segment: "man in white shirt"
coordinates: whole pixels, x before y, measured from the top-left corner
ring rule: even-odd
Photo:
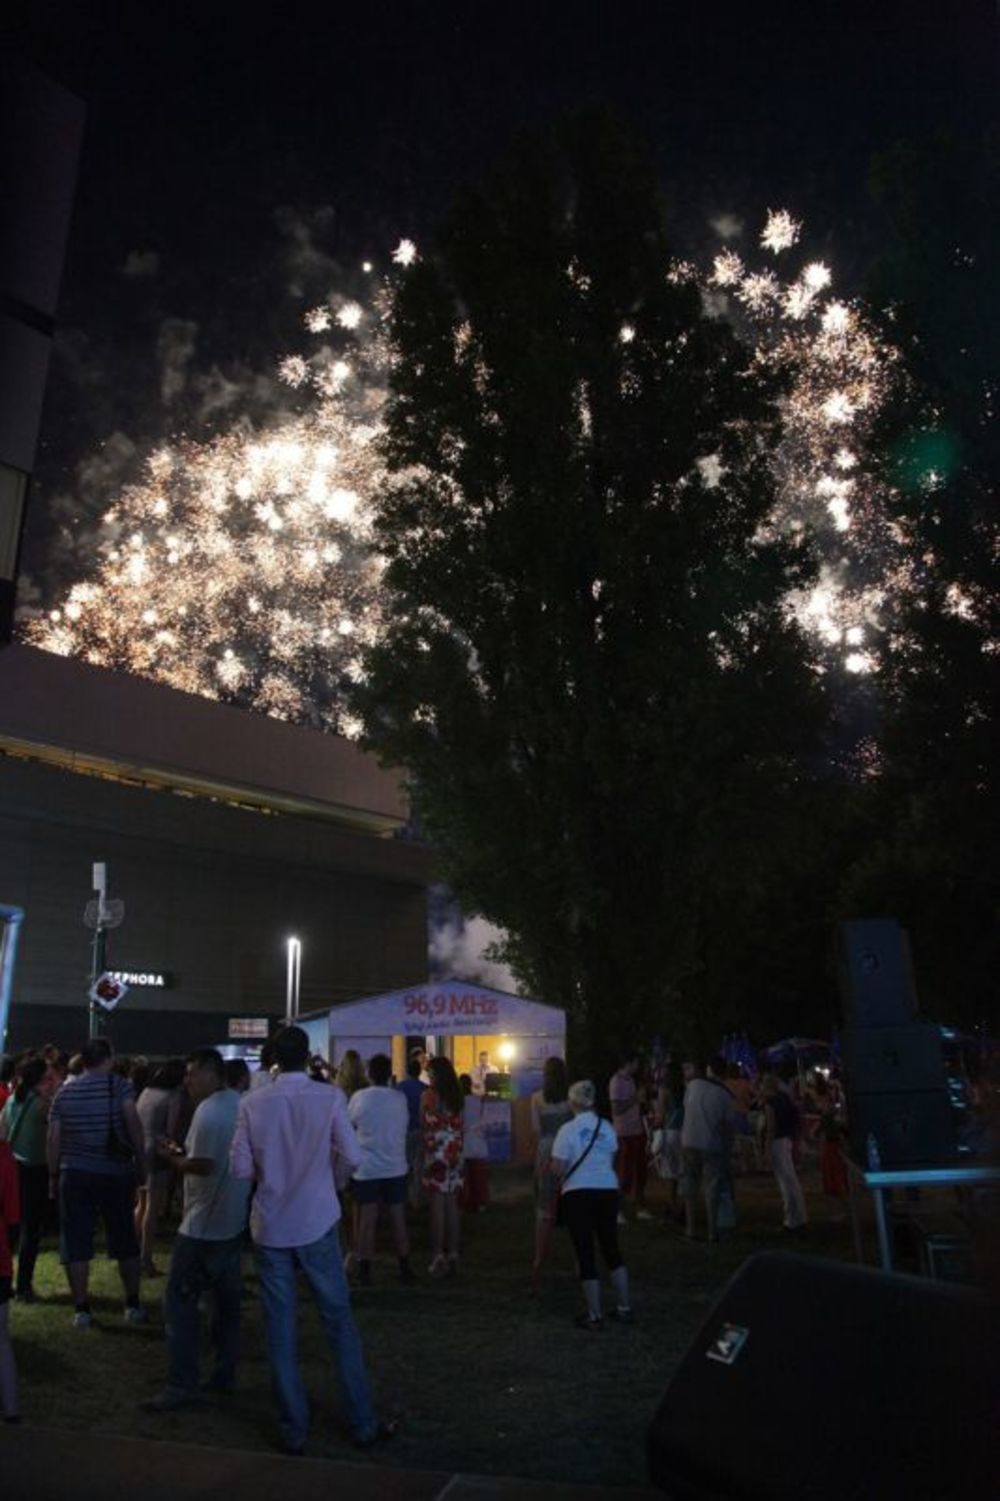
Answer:
[[[725,1087],[720,1073],[710,1065],[700,1063],[695,1065],[684,1095],[684,1113],[681,1140],[683,1171],[681,1194],[684,1200],[687,1238],[694,1239],[696,1232],[696,1206],[699,1190],[703,1187],[709,1243],[718,1240],[716,1219],[719,1187],[725,1172],[735,1123],[736,1103]]]
[[[216,1365],[205,1389],[222,1393],[234,1390],[239,1340],[241,1287],[240,1258],[247,1218],[250,1184],[231,1175],[229,1160],[241,1095],[225,1086],[225,1065],[217,1049],[206,1048],[189,1055],[185,1077],[186,1088],[197,1104],[183,1148],[161,1137],[159,1154],[184,1176],[183,1216],[175,1241],[165,1296],[168,1372],[166,1389],[145,1406],[147,1411],[164,1412],[201,1404],[199,1381],[200,1299],[208,1291],[215,1300]]]
[[[483,1096],[486,1092],[486,1077],[498,1071],[490,1062],[488,1051],[481,1051],[478,1056],[478,1062],[472,1069],[470,1075],[472,1091],[476,1096]]]
[[[374,1055],[368,1063],[369,1086],[353,1093],[348,1104],[348,1114],[357,1134],[362,1161],[353,1174],[354,1197],[359,1206],[358,1246],[360,1284],[369,1286],[379,1207],[383,1203],[387,1208],[399,1263],[400,1280],[408,1284],[415,1280],[410,1264],[410,1249],[405,1217],[405,1203],[408,1171],[407,1150],[409,1111],[405,1095],[391,1087],[391,1061],[386,1055]]]
[[[297,1307],[300,1272],[312,1290],[340,1379],[343,1408],[357,1447],[367,1448],[396,1432],[397,1423],[380,1422],[373,1407],[361,1343],[352,1315],[337,1227],[341,1212],[337,1190],[360,1164],[360,1148],[348,1116],[345,1095],[338,1087],[309,1080],[305,1072],[311,1051],[307,1032],[291,1024],[278,1032],[272,1042],[278,1071],[272,1087],[243,1095],[230,1155],[231,1169],[238,1178],[256,1180],[251,1220],[272,1385],[281,1420],[281,1447],[286,1454],[304,1454],[309,1421],[309,1405],[298,1362]]]

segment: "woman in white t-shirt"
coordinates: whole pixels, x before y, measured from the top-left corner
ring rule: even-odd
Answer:
[[[610,1315],[622,1322],[632,1322],[627,1273],[619,1248],[617,1227],[619,1191],[614,1162],[619,1143],[612,1125],[594,1110],[596,1095],[595,1085],[588,1080],[574,1083],[567,1094],[574,1118],[559,1129],[552,1146],[551,1170],[560,1181],[562,1219],[572,1239],[587,1308],[574,1320],[579,1327],[596,1332],[603,1324],[600,1287],[595,1258],[595,1237],[602,1253],[618,1303]]]

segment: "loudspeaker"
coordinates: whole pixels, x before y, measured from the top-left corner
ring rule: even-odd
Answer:
[[[913,1020],[916,1014],[917,1004],[908,939],[905,932],[894,919],[849,921],[840,925],[837,968],[844,1024],[857,1027],[886,1027],[904,1025]]]
[[[950,1097],[945,1089],[904,1092],[878,1093],[849,1093],[847,1098],[848,1124],[852,1153],[858,1163],[866,1165],[868,1136],[873,1135],[877,1146],[882,1168],[943,1165],[955,1161],[958,1151],[955,1117]]]
[[[673,1501],[846,1501],[960,1501],[992,1493],[996,1453],[998,1306],[972,1290],[808,1257],[766,1252],[748,1260],[729,1284],[681,1360],[647,1432],[649,1477]]]
[[[838,1039],[845,1088],[851,1093],[883,1093],[947,1089],[940,1030],[929,1022],[915,1021],[906,1026],[889,1028],[856,1027],[843,1030]]]
[[[909,1025],[891,1028],[853,1027],[841,1032],[839,1042],[847,1100],[851,1149],[857,1161],[865,1164],[869,1133],[876,1139],[881,1166],[889,1168],[949,1162],[957,1155],[956,1120],[948,1091],[939,1028],[925,1022],[913,1021]]]

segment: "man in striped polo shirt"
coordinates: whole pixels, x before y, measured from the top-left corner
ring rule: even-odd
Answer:
[[[74,1327],[89,1328],[93,1321],[88,1297],[89,1267],[93,1256],[95,1224],[99,1214],[106,1229],[109,1255],[118,1261],[126,1298],[125,1319],[132,1323],[142,1322],[145,1316],[139,1302],[140,1260],[133,1216],[136,1187],[146,1179],[143,1135],[130,1084],[112,1071],[112,1049],[107,1039],[91,1039],[81,1047],[83,1074],[59,1090],[51,1107],[48,1140],[50,1195],[54,1198],[58,1182],[60,1213],[60,1259],[64,1265],[74,1303]]]

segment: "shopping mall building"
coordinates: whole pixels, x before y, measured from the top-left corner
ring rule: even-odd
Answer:
[[[287,939],[301,940],[301,1011],[413,984],[427,969],[426,892],[431,860],[427,848],[404,837],[408,810],[399,780],[348,741],[185,694],[159,684],[13,644],[0,650],[0,907],[22,911],[5,1049],[54,1041],[74,1046],[87,1034],[92,935],[84,921],[96,861],[106,863],[109,898],[124,901],[124,921],[107,935],[107,969],[130,976],[128,994],[106,1022],[118,1050],[161,1055],[225,1041],[250,1020],[280,1020],[286,1005]]]

